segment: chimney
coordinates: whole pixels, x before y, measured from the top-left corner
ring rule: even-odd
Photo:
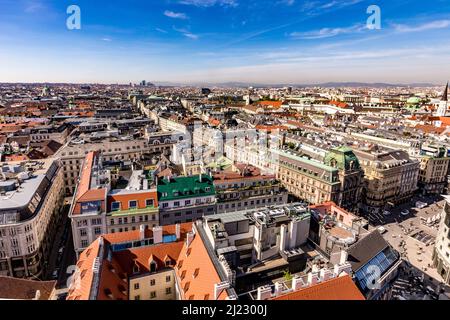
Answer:
[[[335,265],[334,268],[334,274],[337,278],[338,277],[343,273],[349,274],[349,276],[352,272],[352,268],[351,266],[348,262],[341,265]]]
[[[158,244],[163,242],[163,228],[160,226],[156,226],[158,227],[153,227],[153,236],[154,244]]]
[[[319,280],[317,274],[317,273],[310,272],[308,275],[308,285],[312,286],[313,285],[317,284]]]
[[[326,281],[332,278],[333,278],[333,272],[330,270],[325,268],[320,270],[319,277],[321,282],[324,281]]]
[[[271,288],[269,287],[259,287],[257,291],[257,300],[269,300],[271,297]]]
[[[339,264],[345,264],[347,262],[348,256],[348,252],[344,250],[341,251],[341,252]]]
[[[298,291],[299,290],[306,285],[303,280],[302,278],[295,276],[292,280],[292,288],[294,291]]]
[[[180,224],[176,224],[175,229],[176,235],[176,239],[179,240],[181,236],[180,231],[180,226],[181,228]]]
[[[35,298],[34,296],[33,300],[40,300],[41,296],[41,294],[40,290],[37,290],[35,294]]]
[[[145,238],[145,232],[147,228],[146,225],[140,225],[140,240],[144,240]]]
[[[275,296],[277,297],[281,295],[282,294],[282,290],[283,286],[281,283],[277,282],[275,284]]]
[[[191,232],[188,232],[186,238],[186,246],[189,247],[192,242],[194,238],[194,234],[191,230]]]

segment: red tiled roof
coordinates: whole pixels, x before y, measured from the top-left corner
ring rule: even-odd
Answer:
[[[274,298],[273,300],[366,300],[353,281],[350,276],[346,275],[341,277],[335,278],[312,286],[304,289]]]
[[[182,290],[181,294],[184,299],[190,299],[201,300],[214,298],[214,285],[221,282],[220,278],[199,235],[195,235],[188,248],[185,241],[187,233],[192,230],[192,223],[180,224],[180,239],[175,242],[159,244],[114,252],[111,259],[107,259],[107,256],[101,257],[102,261],[98,292],[96,299],[101,300],[107,300],[128,299],[128,291],[127,280],[129,276],[133,275],[138,267],[138,274],[145,274],[149,272],[150,261],[155,261],[158,268],[166,268],[165,260],[170,259],[180,282]],[[94,279],[93,266],[99,253],[99,238],[81,253],[77,266],[80,270],[72,283],[78,286],[71,286],[67,300],[86,300],[90,298],[92,284]],[[105,245],[124,242],[139,239],[140,231],[131,231],[120,233],[108,234],[103,236]],[[175,234],[176,225],[163,227],[163,234]],[[223,291],[218,298],[223,301],[227,296],[227,292]],[[151,231],[147,230],[146,237],[151,236]],[[182,274],[186,275],[181,279]]]

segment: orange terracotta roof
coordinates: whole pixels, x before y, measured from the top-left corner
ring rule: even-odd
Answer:
[[[421,125],[419,124],[415,126],[416,131],[417,130],[419,130],[425,133],[432,134],[441,134],[447,129],[444,127],[436,127],[432,125]]]
[[[346,103],[337,101],[330,101],[329,104],[337,106],[337,107],[345,109],[349,107],[350,106]]]
[[[69,288],[67,300],[89,300],[94,274],[92,270],[95,261],[98,255],[100,246],[99,245],[99,241],[98,239],[95,241],[81,253],[76,264],[78,271],[73,277],[74,281]]]
[[[214,285],[222,282],[212,262],[200,236],[196,235],[189,247],[184,246],[178,260],[181,264],[181,268],[176,267],[177,274],[181,281],[180,282],[182,291],[180,292],[184,300],[214,300]],[[227,291],[222,291],[217,300],[225,300],[228,296]]]
[[[274,298],[273,300],[366,300],[349,275],[346,275],[341,277],[335,278],[304,289]]]
[[[180,224],[181,238],[175,242],[165,243],[113,252],[112,256],[108,260],[106,252],[101,259],[101,268],[96,300],[119,300],[128,299],[128,288],[127,281],[129,276],[134,275],[138,266],[138,274],[146,275],[149,271],[150,261],[157,262],[157,269],[167,268],[165,261],[169,260],[177,275],[182,289],[181,295],[183,299],[205,300],[214,298],[214,285],[221,282],[220,278],[199,235],[196,233],[188,248],[185,241],[187,233],[192,230],[192,223]],[[77,263],[79,270],[74,277],[73,283],[77,286],[71,286],[67,300],[87,300],[90,296],[94,277],[93,266],[99,253],[100,240],[98,239],[82,252]],[[104,245],[108,246],[115,243],[119,243],[139,239],[140,231],[131,231],[120,233],[108,234],[103,236]],[[175,234],[176,225],[163,227],[163,234]],[[227,292],[223,291],[218,298],[223,301],[227,296]],[[146,233],[146,237],[152,234]]]
[[[260,106],[271,107],[275,109],[276,109],[280,108],[283,104],[283,102],[281,101],[260,101],[256,103],[256,104]]]

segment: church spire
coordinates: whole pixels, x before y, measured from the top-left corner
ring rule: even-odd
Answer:
[[[448,101],[448,89],[449,85],[447,81],[447,84],[443,94],[443,96],[441,100],[444,101]]]

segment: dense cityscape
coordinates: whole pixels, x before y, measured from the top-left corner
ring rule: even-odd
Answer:
[[[87,0],[0,0],[0,290],[1,316],[68,318],[72,317],[127,318],[139,316],[172,319],[258,319],[387,317],[398,313],[400,318],[431,317],[450,297],[450,0],[131,0],[127,1]]]
[[[142,81],[128,85],[72,84],[0,84],[0,299],[51,300],[227,300],[250,301],[275,300],[447,300],[450,294],[450,117],[447,85],[431,86],[359,85],[260,87],[212,87],[164,86]]]

